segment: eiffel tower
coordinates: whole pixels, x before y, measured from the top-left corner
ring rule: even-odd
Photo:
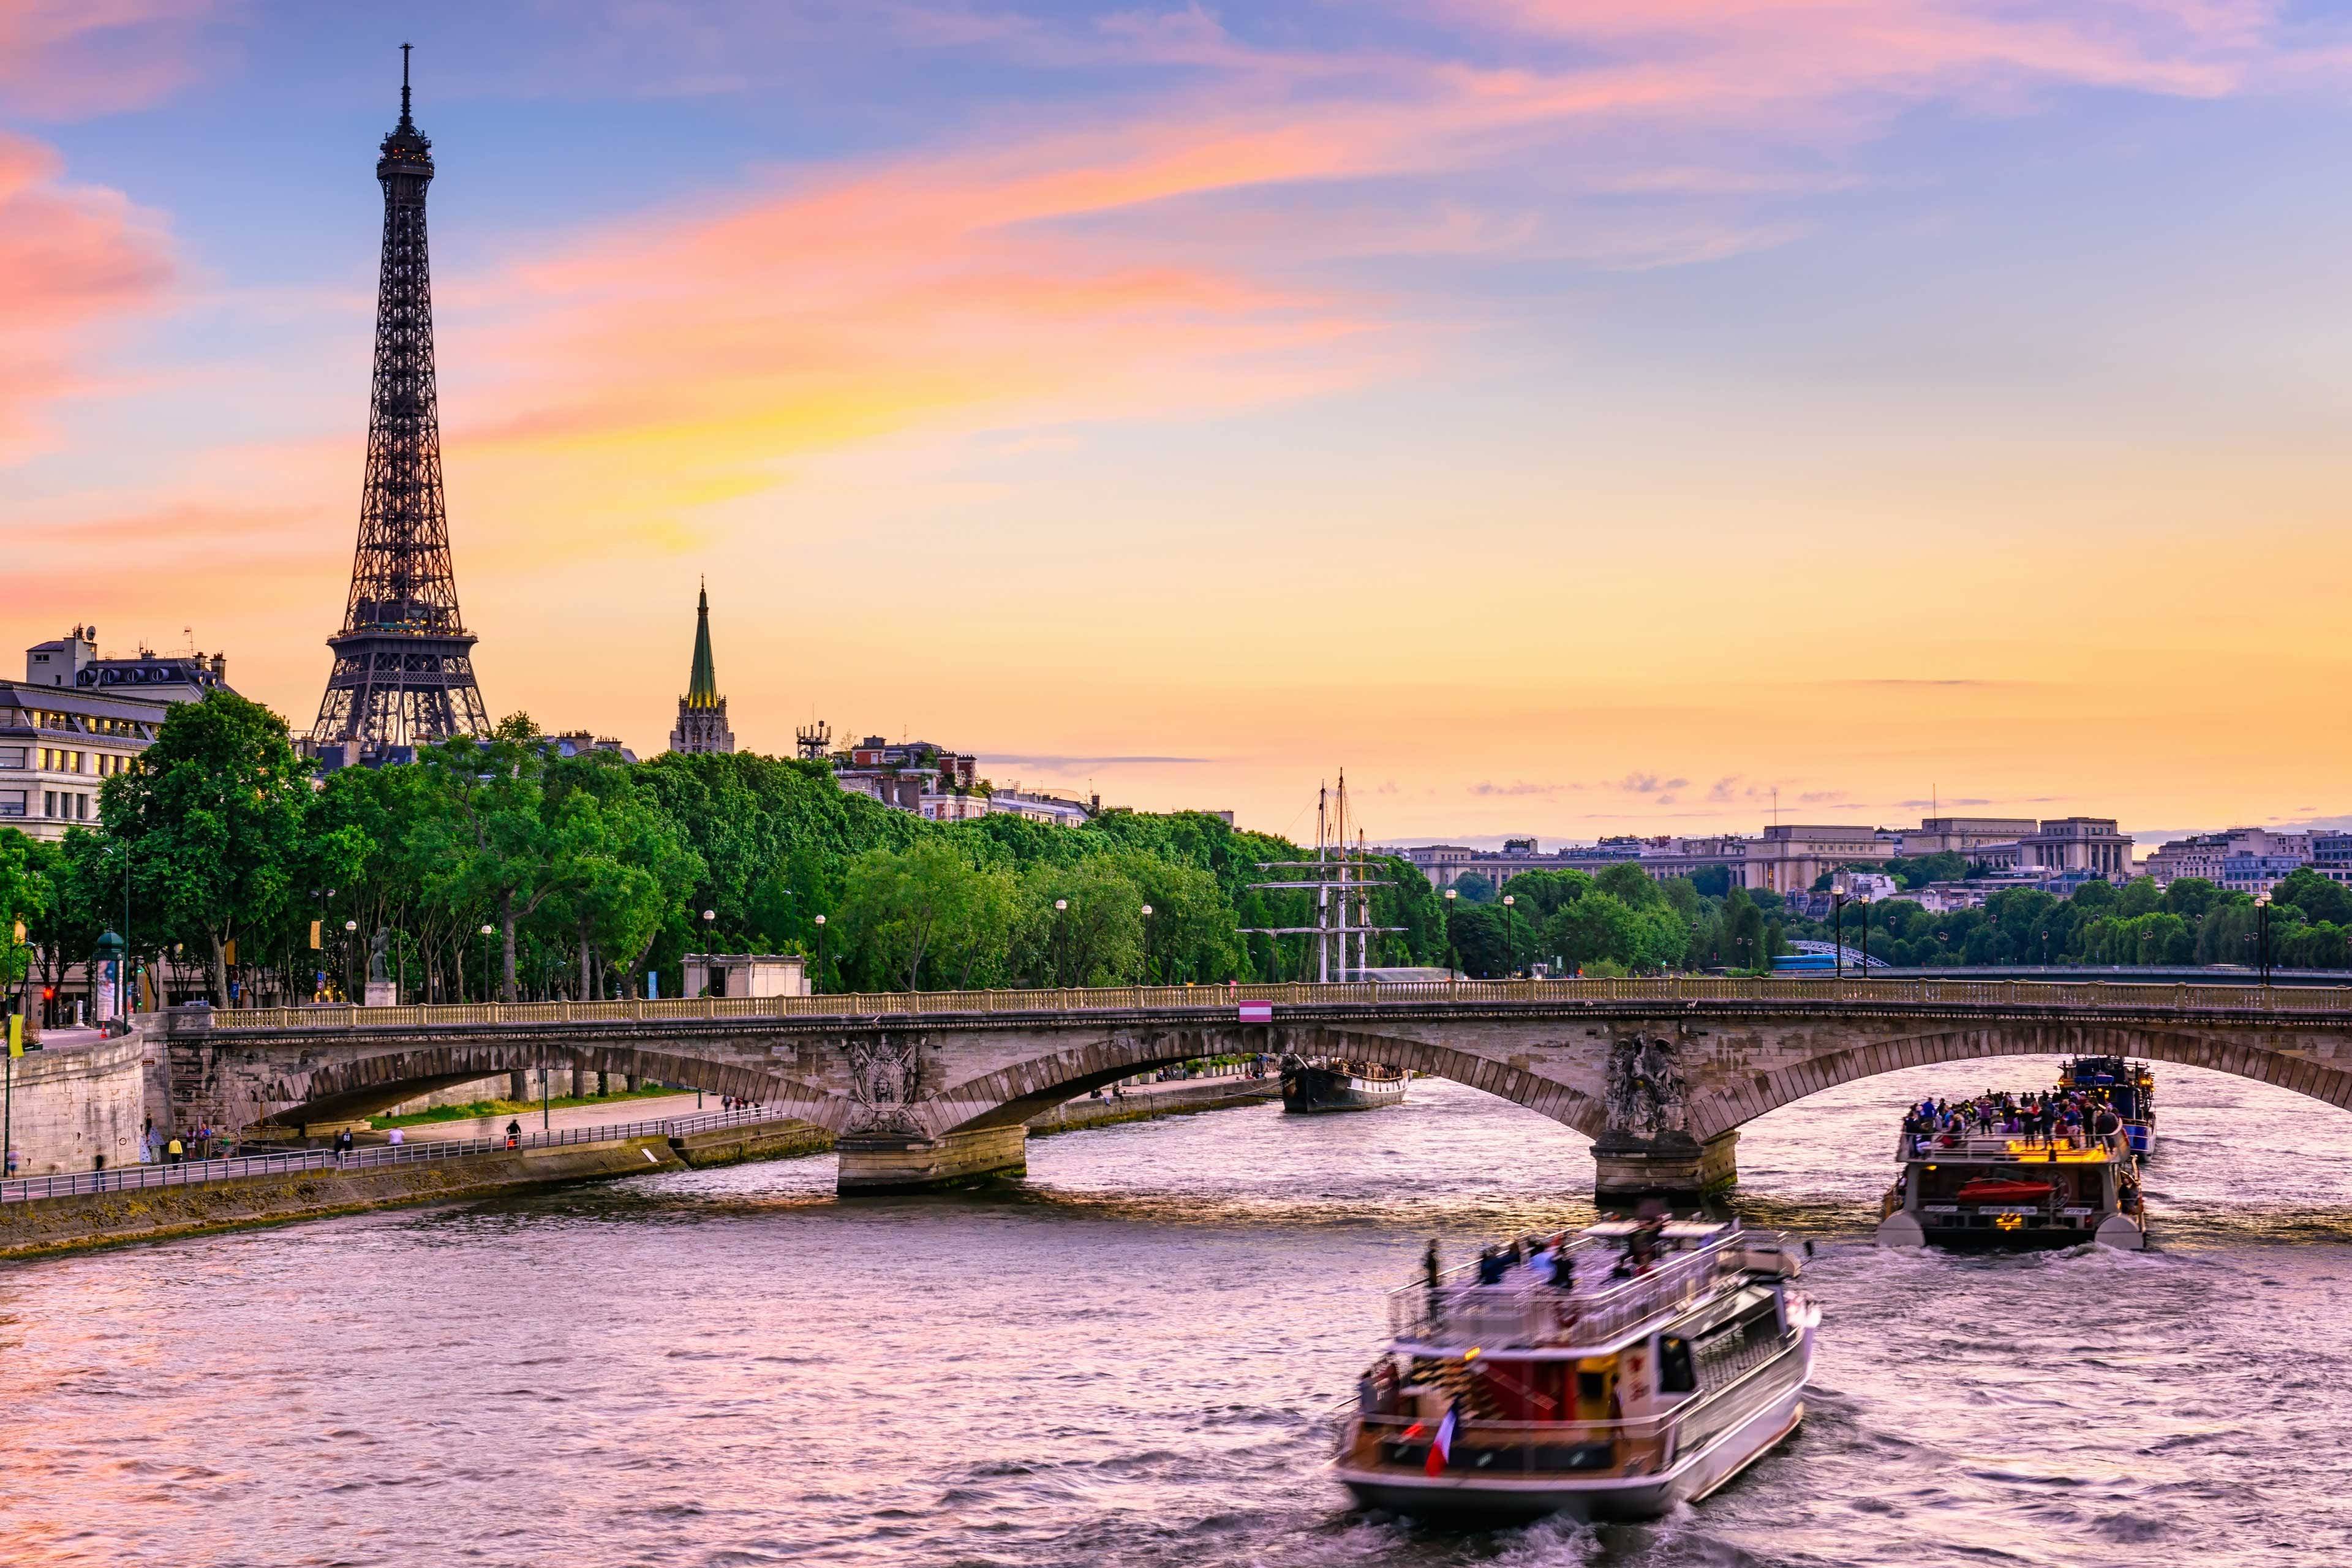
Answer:
[[[344,623],[328,641],[336,659],[306,749],[331,763],[381,763],[391,748],[429,744],[453,736],[487,734],[490,728],[470,660],[475,637],[463,626],[455,587],[441,474],[425,219],[426,191],[435,172],[428,142],[411,119],[408,47],[404,43],[400,120],[381,145],[376,173],[385,199],[369,438],[361,521]]]

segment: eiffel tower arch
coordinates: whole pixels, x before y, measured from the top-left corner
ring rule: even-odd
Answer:
[[[454,736],[488,734],[490,727],[470,661],[475,637],[463,625],[455,584],[441,473],[426,226],[426,192],[435,173],[429,142],[413,123],[407,45],[404,45],[401,114],[397,126],[382,142],[376,172],[385,201],[369,433],[361,519],[344,622],[328,642],[336,658],[306,750],[326,761],[344,764],[383,760],[389,749],[430,744]]]

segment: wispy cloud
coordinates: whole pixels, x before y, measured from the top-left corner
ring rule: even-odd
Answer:
[[[982,754],[982,760],[985,764],[1064,768],[1129,766],[1132,765],[1184,766],[1206,764],[1218,760],[1210,757],[1160,755],[1075,755],[1035,753],[1003,753],[990,752]]]

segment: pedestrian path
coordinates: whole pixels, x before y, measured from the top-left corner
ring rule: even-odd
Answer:
[[[704,1107],[697,1107],[697,1095],[690,1090],[682,1093],[594,1102],[552,1109],[547,1115],[547,1127],[553,1129],[602,1125],[618,1121],[646,1121],[693,1114],[699,1109],[718,1109],[719,1097],[706,1095]],[[535,1107],[526,1110],[459,1120],[409,1124],[399,1129],[405,1143],[500,1138],[509,1122],[520,1121],[528,1132],[542,1130],[541,1112]],[[386,1142],[389,1130],[360,1134],[361,1139],[371,1143]]]

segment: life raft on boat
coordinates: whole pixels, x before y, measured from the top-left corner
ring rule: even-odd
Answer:
[[[2020,1180],[1982,1178],[1969,1181],[1960,1187],[1955,1195],[1956,1201],[1965,1203],[2021,1204],[2039,1203],[2049,1198],[2054,1188],[2048,1183]]]

